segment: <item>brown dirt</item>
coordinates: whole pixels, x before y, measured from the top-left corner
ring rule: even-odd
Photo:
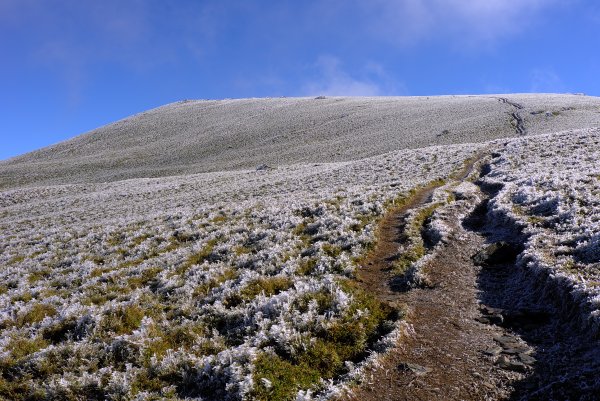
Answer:
[[[366,289],[382,300],[397,305],[404,305],[407,313],[404,318],[412,327],[413,333],[404,337],[398,346],[384,355],[380,365],[367,373],[367,380],[346,397],[350,400],[493,400],[506,398],[510,392],[510,382],[524,378],[523,374],[499,368],[495,362],[498,357],[486,355],[485,351],[499,348],[493,337],[507,333],[503,328],[478,322],[482,317],[478,300],[477,276],[480,268],[473,264],[471,256],[483,247],[485,240],[481,235],[464,229],[459,219],[475,206],[476,200],[456,202],[448,207],[445,222],[453,229],[446,242],[436,251],[424,270],[431,284],[431,288],[415,288],[405,292],[395,292],[390,287],[390,281],[393,277],[392,269],[399,247],[406,239],[403,232],[407,212],[426,203],[436,187],[431,186],[418,191],[407,204],[400,208],[390,211],[381,221],[378,234],[378,242],[359,270],[358,279]],[[464,180],[473,168],[474,160],[457,176],[458,181]]]

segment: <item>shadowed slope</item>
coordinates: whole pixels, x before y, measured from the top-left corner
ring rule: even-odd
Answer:
[[[316,98],[248,99],[212,101],[183,101],[138,114],[61,143],[8,160],[0,162],[0,188],[36,185],[112,181],[129,178],[152,177],[225,170],[253,168],[260,164],[277,165],[294,163],[348,161],[380,154],[387,151],[436,145],[484,141],[499,138],[600,125],[600,99],[573,95],[490,95],[476,96],[346,98]]]

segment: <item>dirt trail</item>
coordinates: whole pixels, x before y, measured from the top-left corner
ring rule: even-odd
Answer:
[[[408,240],[405,231],[408,212],[429,202],[434,191],[444,184],[441,182],[437,182],[421,188],[409,198],[408,202],[399,207],[393,208],[385,214],[380,222],[376,236],[377,242],[374,250],[372,250],[358,271],[358,279],[366,290],[377,295],[380,299],[393,302],[398,300],[398,294],[390,285],[390,281],[397,277],[394,271],[394,263],[399,256],[399,247]],[[476,163],[481,159],[484,153],[479,153],[465,163],[465,166],[453,177],[459,182],[465,180],[472,172]]]
[[[585,380],[579,390],[567,391],[572,385],[559,379],[580,364],[598,362],[597,344],[576,348],[577,330],[553,315],[551,310],[542,307],[542,301],[531,294],[531,284],[519,274],[515,261],[522,239],[508,228],[496,227],[486,219],[487,200],[495,194],[482,192],[473,185],[474,195],[469,199],[453,203],[446,207],[443,220],[451,232],[423,268],[431,285],[426,288],[415,288],[402,292],[393,290],[390,284],[394,278],[392,271],[394,261],[398,258],[398,249],[407,239],[404,233],[407,212],[429,202],[435,186],[425,188],[416,193],[408,204],[389,213],[381,220],[377,245],[359,271],[358,278],[366,289],[384,301],[405,306],[407,313],[405,319],[412,327],[414,332],[402,339],[398,347],[389,351],[382,359],[381,365],[368,372],[366,382],[346,397],[350,400],[522,400],[545,399],[558,394],[558,399],[593,399],[595,392],[581,389],[593,388],[594,377],[585,378],[597,367],[581,370]],[[500,262],[489,261],[475,264],[473,256],[490,244],[508,240],[513,241],[500,250]],[[474,160],[459,175],[457,183],[465,180],[474,167]],[[510,303],[516,297],[521,297],[523,303]],[[561,344],[568,337],[575,338],[567,344]],[[579,352],[569,355],[568,350]],[[561,366],[552,368],[554,362]]]
[[[475,319],[480,316],[478,301],[477,280],[477,269],[471,261],[471,255],[483,246],[484,238],[475,234],[470,234],[463,230],[458,219],[450,223],[453,231],[442,252],[437,252],[427,267],[427,275],[432,288],[415,288],[405,292],[396,292],[389,288],[393,275],[390,271],[397,250],[404,240],[402,231],[406,214],[410,209],[427,203],[434,188],[428,188],[418,193],[410,204],[388,215],[382,222],[376,249],[361,271],[359,277],[367,289],[386,301],[407,306],[406,320],[414,329],[414,333],[402,340],[398,348],[391,350],[383,359],[381,367],[370,374],[368,382],[353,392],[349,399],[364,400],[475,400],[496,399],[509,394],[503,384],[516,374],[511,371],[507,374],[496,367],[491,356],[487,356],[482,352],[495,346],[494,336],[501,333],[483,326]],[[455,210],[454,214],[466,213],[466,210]]]
[[[515,128],[515,132],[519,135],[524,135],[528,133],[525,127],[525,123],[523,118],[519,112],[525,107],[520,104],[503,97],[495,98],[500,102],[508,105],[514,108],[514,112],[510,113],[511,118],[512,118],[511,122]]]
[[[499,188],[487,188],[480,181],[477,188],[472,184],[470,195],[443,207],[440,220],[450,231],[442,244],[429,244],[421,231],[429,255],[420,268],[426,286],[417,287],[395,284],[406,282],[406,278],[399,279],[394,273],[394,264],[401,256],[400,249],[409,242],[407,231],[408,219],[412,211],[430,203],[434,191],[441,185],[432,185],[416,192],[405,206],[390,211],[380,222],[377,245],[359,269],[358,279],[366,289],[382,300],[406,310],[405,320],[411,329],[400,341],[397,347],[383,356],[380,365],[367,373],[367,380],[345,398],[355,400],[600,400],[600,341],[592,338],[574,323],[577,319],[559,312],[569,308],[569,297],[549,292],[540,278],[528,275],[517,259],[527,240],[526,236],[504,221],[492,221],[488,213],[488,202],[497,195]],[[512,109],[508,114],[517,134],[526,135],[527,131],[522,113],[525,106],[503,97],[494,98]],[[452,179],[456,185],[465,181],[483,155],[479,155]],[[480,177],[489,172],[489,166],[482,166]],[[498,157],[500,153],[490,152],[489,157]]]

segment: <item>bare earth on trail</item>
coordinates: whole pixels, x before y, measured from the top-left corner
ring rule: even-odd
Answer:
[[[500,398],[506,394],[503,382],[516,377],[516,373],[502,371],[495,366],[492,359],[482,352],[495,346],[493,336],[500,331],[488,328],[475,320],[480,314],[477,301],[477,268],[469,258],[483,245],[483,238],[473,233],[467,233],[459,224],[455,224],[448,243],[426,266],[432,288],[415,288],[405,292],[384,295],[387,300],[409,306],[406,318],[415,332],[402,340],[400,346],[385,356],[381,367],[373,373],[366,385],[356,391],[350,399],[365,400],[432,400],[465,399],[476,400]],[[375,270],[381,271],[381,265],[372,264],[369,272],[364,272],[361,277],[367,277]],[[467,204],[453,212],[457,214],[463,212]],[[390,278],[380,280],[384,285],[389,282]]]
[[[358,277],[364,287],[382,300],[405,309],[408,329],[396,348],[387,353],[378,365],[367,372],[365,382],[346,396],[351,400],[524,400],[563,399],[594,400],[594,381],[583,373],[581,378],[573,377],[578,370],[593,372],[598,370],[598,343],[586,341],[572,324],[551,313],[519,274],[513,263],[519,250],[512,246],[523,240],[519,235],[492,222],[486,216],[489,195],[465,179],[473,165],[465,168],[460,191],[456,191],[458,201],[452,203],[438,216],[448,228],[448,234],[438,245],[429,249],[431,258],[422,265],[421,272],[426,278],[425,285],[395,287],[394,265],[399,247],[407,240],[405,233],[409,211],[432,202],[433,193],[437,188],[431,186],[418,191],[406,205],[390,212],[380,222],[377,245],[359,270]],[[495,257],[483,258],[481,249],[496,249],[491,244],[500,244]]]

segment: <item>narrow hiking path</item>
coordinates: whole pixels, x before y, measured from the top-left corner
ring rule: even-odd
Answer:
[[[390,212],[380,221],[377,245],[359,269],[358,278],[364,288],[383,300],[403,308],[407,312],[404,318],[411,328],[410,333],[402,338],[397,347],[382,356],[380,365],[367,372],[367,380],[345,398],[351,400],[499,400],[574,399],[593,400],[596,393],[593,386],[594,374],[600,367],[597,344],[582,340],[576,328],[560,317],[532,289],[535,284],[522,275],[516,264],[516,256],[521,251],[524,238],[512,229],[498,226],[487,218],[487,203],[496,193],[482,190],[466,180],[484,156],[478,154],[456,178],[453,184],[462,188],[455,192],[457,200],[445,206],[438,217],[447,226],[449,234],[441,243],[428,249],[429,258],[421,269],[427,278],[427,286],[397,289],[393,284],[395,280],[394,263],[399,257],[398,250],[408,239],[406,233],[407,217],[412,210],[429,204],[434,191],[442,185],[431,185],[416,192],[405,205]],[[577,370],[584,375],[582,385],[574,385]]]
[[[510,99],[503,97],[495,97],[498,101],[504,104],[511,106],[513,110],[510,114],[511,119],[511,123],[514,127],[515,131],[517,135],[527,135],[527,130],[525,126],[525,121],[521,114],[521,110],[525,107],[521,104],[510,100]]]
[[[425,288],[413,288],[403,291],[394,291],[390,283],[394,281],[393,265],[398,249],[406,239],[403,232],[407,216],[411,209],[426,205],[436,187],[427,187],[415,194],[408,204],[385,217],[381,223],[376,248],[363,266],[358,277],[366,288],[381,299],[404,307],[406,313],[405,320],[412,326],[414,333],[402,339],[399,345],[384,356],[380,367],[369,374],[367,382],[359,388],[354,390],[348,398],[352,400],[432,400],[469,399],[474,400],[495,399],[509,394],[504,383],[514,378],[515,372],[506,373],[496,367],[492,358],[481,352],[495,346],[494,336],[501,333],[494,330],[481,329],[483,325],[476,320],[480,315],[477,299],[477,269],[471,261],[471,255],[484,245],[483,237],[468,233],[461,227],[460,216],[465,215],[480,200],[475,195],[469,200],[448,206],[449,212],[446,220],[451,232],[441,250],[433,253],[433,257],[425,267],[429,285]],[[462,183],[472,171],[480,156],[466,166],[454,184]]]

